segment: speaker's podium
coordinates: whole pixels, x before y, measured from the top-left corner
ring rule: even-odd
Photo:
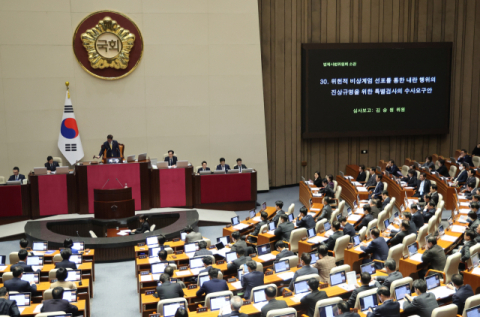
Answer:
[[[132,191],[131,186],[127,188],[115,189],[94,189],[94,213],[96,219],[117,219],[135,216],[135,201],[132,197]]]

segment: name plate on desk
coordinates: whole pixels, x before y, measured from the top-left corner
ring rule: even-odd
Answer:
[[[300,262],[298,265],[297,263],[297,268],[301,268],[302,266],[302,264]]]
[[[243,302],[243,306],[248,305],[252,304],[251,303],[251,301],[250,300],[246,300]]]
[[[146,246],[145,245],[145,243],[143,242],[136,244],[140,247]]]
[[[236,281],[236,278],[230,278],[226,281],[229,283],[232,283]]]
[[[141,270],[140,275],[146,275],[150,274],[150,271],[142,271]]]
[[[196,289],[197,287],[197,285],[195,284],[191,284],[193,285],[189,285],[188,288],[189,289]]]
[[[173,242],[177,242],[180,241],[180,238],[175,238],[174,237]]]
[[[186,266],[181,266],[180,268],[179,266],[179,271],[184,271],[188,269],[188,267]]]
[[[289,297],[293,295],[293,292],[289,291],[284,291],[283,296],[284,297]]]
[[[160,317],[160,314],[149,314],[149,317]]]
[[[206,307],[200,307],[196,309],[197,313],[203,313],[208,311],[208,308]]]
[[[328,288],[329,284],[328,286],[328,283],[320,283],[319,288],[321,289]]]
[[[245,219],[246,221],[250,220],[250,217],[248,217]]]
[[[253,253],[249,255],[251,258],[255,257],[258,255],[255,253]]]
[[[403,259],[407,259],[409,256],[410,255],[403,255]]]
[[[266,271],[265,274],[266,276],[273,275],[273,271],[269,270],[271,271]]]
[[[178,255],[183,253],[183,251],[181,250],[177,251],[174,253]]]
[[[307,239],[307,237],[304,237],[300,240],[302,241],[306,241]]]
[[[225,226],[227,227],[225,228],[228,228],[233,227],[231,226],[233,225],[229,224]]]
[[[49,282],[51,283],[55,283],[59,280],[57,279],[53,279]]]
[[[262,231],[263,235],[264,234],[268,232],[268,231],[269,230],[265,229],[263,230]]]
[[[221,265],[225,263],[225,261],[223,260],[220,261],[219,262],[218,260],[217,265]]]
[[[212,245],[208,248],[210,249],[214,249],[217,247],[214,245]]]
[[[148,256],[146,255],[141,255],[140,254],[139,259],[144,259]]]
[[[155,292],[155,290],[149,290],[145,292],[145,295],[153,295]]]
[[[354,246],[352,244],[348,244],[347,247],[347,249],[350,249]]]

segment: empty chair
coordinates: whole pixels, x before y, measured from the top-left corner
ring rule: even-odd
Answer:
[[[53,261],[54,263],[61,262],[63,259],[61,255],[62,254],[56,254],[55,256],[54,254]]]
[[[390,259],[391,259],[395,260],[396,264],[396,267],[399,268],[399,266],[400,262],[399,262],[403,255],[403,244],[399,244],[390,248],[388,253],[387,260]],[[378,260],[374,260],[374,262],[379,262],[384,263],[384,261]]]
[[[472,159],[473,163],[475,167],[479,167],[480,165],[480,157],[478,156],[473,156]]]
[[[286,215],[287,213],[287,215],[294,214],[294,209],[295,205],[293,202],[288,208]]]
[[[360,301],[360,297],[361,298],[374,294],[373,295],[377,296],[377,292],[378,288],[374,288],[372,289],[360,292],[357,295],[355,303],[354,308],[361,309]],[[377,302],[381,302],[378,299],[377,297]]]
[[[449,172],[449,174],[451,178],[455,178],[456,176],[457,170],[457,166],[453,165],[451,165]]]
[[[9,254],[9,258],[10,264],[15,264],[19,262],[18,252],[12,252]]]
[[[319,312],[319,308],[321,307],[333,305],[337,304],[344,300],[340,297],[333,297],[331,298],[320,300],[316,303],[313,317],[320,317]]]
[[[419,248],[423,248],[424,247],[426,243],[425,238],[427,236],[428,232],[428,224],[425,224],[420,228],[418,232],[417,239],[418,246]]]
[[[437,231],[439,226],[440,226],[442,217],[442,210],[441,208],[437,208],[435,214],[436,221],[435,222],[435,231]]]
[[[386,209],[379,213],[378,218],[378,226],[377,226],[380,231],[382,231],[386,229],[384,222],[387,218],[389,218],[387,214],[389,212]]]
[[[387,190],[388,186],[388,183],[384,182],[383,181],[384,186],[384,190]]]
[[[470,297],[466,300],[464,310],[462,315],[463,317],[467,317],[466,312],[469,309],[476,306],[480,305],[480,293],[479,295],[475,295]]]
[[[180,298],[175,298],[160,300],[157,305],[157,313],[161,313],[159,314],[163,315],[163,306],[166,304],[181,302],[185,302],[184,303],[186,309],[188,306],[187,300],[185,298],[179,297]]]
[[[443,306],[436,308],[432,311],[432,313],[431,317],[456,317],[458,308],[455,304],[448,304],[450,305]]]
[[[271,286],[275,288],[276,289],[277,289],[277,285],[275,284],[265,284],[267,285],[256,286],[258,287],[253,287],[250,294],[250,301],[254,302],[253,301],[253,298],[254,292],[262,289],[265,289]]]
[[[402,243],[404,248],[403,249],[403,255],[409,255],[408,246],[415,242],[416,238],[416,234],[412,233],[404,237]]]
[[[412,286],[413,284],[413,279],[410,277],[406,277],[404,278],[392,281],[390,287],[391,296],[394,297],[395,295],[395,288],[398,286],[403,285],[408,283],[410,285],[410,289],[413,290]]]
[[[0,184],[5,184],[6,182],[5,181],[5,177],[4,176],[0,176]]]
[[[295,308],[288,307],[290,308],[276,309],[275,309],[268,311],[266,317],[270,317],[283,316],[287,315],[289,316],[294,315],[294,317],[297,317],[297,312]]]
[[[5,272],[2,276],[2,283],[4,283],[9,280],[12,279],[13,279],[13,273],[11,272]]]
[[[333,223],[333,221],[337,220],[337,217],[340,213],[340,208],[336,208],[338,209],[335,209],[332,213],[330,220],[330,223]]]
[[[336,239],[334,248],[335,262],[339,262],[344,260],[344,253],[350,241],[350,237],[349,235],[345,235],[341,237],[337,239]]]
[[[150,226],[150,231],[154,231],[156,226],[157,225],[153,224]]]
[[[289,242],[290,246],[290,250],[295,253],[299,252],[298,251],[298,244],[301,239],[307,234],[307,229],[305,228],[300,228],[293,230],[291,233]]]
[[[387,219],[390,219],[391,218],[393,214],[393,210],[394,202],[392,201],[385,207],[384,211],[386,211],[386,218],[383,220]],[[391,198],[394,199],[394,198],[395,197]]]
[[[369,171],[367,169],[365,172],[366,174],[365,183],[369,180],[370,176],[371,176]]]
[[[407,165],[403,165],[401,171],[402,174],[405,178],[408,174],[409,167]]]
[[[335,194],[337,189],[338,183],[336,180],[333,180],[334,186],[333,190],[334,192]]]
[[[89,232],[92,238],[97,238],[97,236],[91,229]]]
[[[219,292],[216,292],[207,294],[205,298],[205,304],[208,309],[211,309],[210,300],[211,297],[224,296],[229,296],[229,298],[231,298],[233,297],[233,293],[230,291],[223,291]]]
[[[331,269],[330,272],[330,274],[332,274],[344,271],[346,272],[350,272],[351,270],[351,269],[350,265],[346,264],[344,264]]]
[[[289,261],[289,266],[292,268],[297,266],[299,262],[299,259],[297,255],[292,255],[294,256],[290,256],[282,258],[282,260],[284,260],[288,259]]]

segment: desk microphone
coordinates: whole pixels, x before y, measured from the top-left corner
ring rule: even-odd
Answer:
[[[118,178],[116,178],[117,182],[121,185],[119,186],[123,187],[122,184],[121,182],[120,184],[120,180],[119,182]]]
[[[102,188],[103,189],[109,181],[109,178]]]
[[[76,232],[78,237],[80,237],[78,231],[78,229]]]

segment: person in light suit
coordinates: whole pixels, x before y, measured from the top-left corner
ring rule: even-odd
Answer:
[[[173,150],[169,150],[168,152],[168,156],[163,160],[166,162],[168,162],[168,166],[176,166],[177,161],[177,157],[175,155],[174,157],[174,152]]]
[[[47,168],[47,170],[52,172],[56,171],[56,168],[60,166],[59,165],[58,162],[53,161],[53,157],[52,156],[48,156],[47,159],[47,163],[45,163],[45,168]]]
[[[370,307],[368,310],[367,317],[381,317],[385,316],[394,317],[400,317],[400,304],[397,302],[391,299],[390,287],[383,286],[377,289],[377,294],[383,304],[378,306],[373,310]]]
[[[221,164],[217,165],[216,170],[222,170],[227,171],[231,169],[229,165],[227,164],[225,164],[225,158],[221,157],[223,158],[220,158],[220,163]]]
[[[196,293],[197,298],[198,296],[207,295],[211,293],[223,291],[228,291],[228,286],[226,281],[222,279],[218,279],[218,270],[210,270],[209,273],[210,280],[203,283],[199,290]],[[183,293],[182,295],[177,297],[183,297]]]
[[[264,273],[262,272],[256,271],[257,267],[257,266],[256,262],[252,261],[247,261],[246,264],[248,269],[248,273],[244,274],[242,277],[241,284],[244,291],[244,298],[248,300],[249,299],[251,294],[251,290],[255,287],[259,286],[264,285]]]
[[[197,173],[208,171],[210,171],[210,169],[211,168],[207,167],[207,162],[205,161],[202,162],[202,167],[198,169]]]
[[[113,140],[113,136],[111,134],[107,136],[107,141],[103,143],[103,144],[99,153],[96,157],[98,159],[102,156],[104,155],[104,151],[106,150],[106,157],[120,157],[120,150],[118,142],[115,140]]]
[[[447,284],[447,288],[456,290],[452,298],[453,304],[457,305],[458,309],[457,314],[462,316],[464,309],[466,300],[470,297],[474,295],[472,288],[469,284],[464,284],[464,277],[460,274],[454,274],[451,279],[453,284]]]
[[[13,175],[10,176],[8,180],[9,181],[19,181],[17,180],[23,181],[25,179],[25,175],[19,173],[19,169],[18,167],[14,167],[13,170]]]
[[[405,295],[406,300],[403,305],[403,309],[405,316],[416,315],[423,317],[431,317],[432,313],[434,309],[439,307],[435,295],[432,293],[427,293],[427,286],[425,281],[421,279],[418,279],[413,282],[413,287],[417,296],[414,298],[409,295]]]
[[[381,196],[384,189],[384,185],[382,181],[381,181],[383,176],[381,174],[377,174],[379,175],[376,175],[376,181],[377,183],[374,190],[370,192],[370,194],[369,198],[381,199]]]
[[[185,241],[185,244],[195,242],[203,239],[203,237],[201,233],[199,232],[195,232],[192,227],[192,226],[188,225],[190,226],[185,227],[184,232],[186,232],[187,233]]]
[[[331,269],[335,267],[336,266],[335,259],[334,257],[328,255],[328,249],[326,245],[320,245],[318,248],[318,255],[319,259],[317,261],[314,265],[314,266],[318,271],[318,273],[320,277],[320,281],[324,283],[328,283],[329,282],[330,274]]]
[[[242,164],[242,160],[241,158],[237,158],[236,163],[237,161],[237,165],[234,166],[234,169],[239,170],[240,173],[243,169],[247,169],[246,165]]]

